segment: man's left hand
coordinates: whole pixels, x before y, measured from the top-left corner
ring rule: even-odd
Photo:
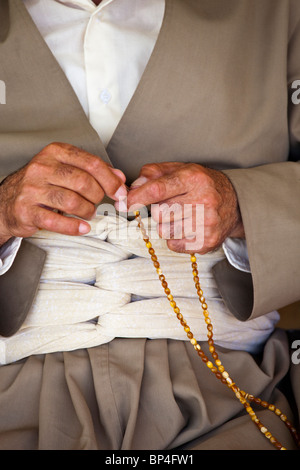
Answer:
[[[233,237],[244,238],[245,236],[236,193],[228,177],[220,171],[207,168],[197,164],[189,164],[173,162],[156,164],[148,164],[143,167],[138,178],[132,185],[128,193],[127,208],[132,210],[151,205],[151,214],[157,225],[157,229],[160,236],[167,240],[168,247],[172,250],[178,252],[195,252],[203,254],[217,249],[227,237]]]

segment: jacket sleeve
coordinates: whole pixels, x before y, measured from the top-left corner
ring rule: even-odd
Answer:
[[[238,271],[226,261],[214,267],[214,275],[224,300],[233,314],[241,320],[254,318],[300,300],[300,164],[296,162],[284,162],[249,169],[229,170],[225,172],[232,182],[237,193],[246,235],[251,274]]]
[[[11,268],[4,274],[0,278],[0,335],[7,337],[13,335],[22,325],[30,309],[38,287],[41,274],[44,265],[46,254],[43,250],[24,240],[23,240]]]
[[[254,318],[271,311],[285,306],[300,300],[300,81],[300,10],[298,0],[290,0],[290,27],[287,71],[288,121],[290,140],[290,152],[286,162],[270,164],[246,169],[226,170],[225,172],[235,188],[238,198],[246,235],[251,274],[238,272],[225,261],[214,268],[214,274],[224,300],[234,315],[243,320]]]

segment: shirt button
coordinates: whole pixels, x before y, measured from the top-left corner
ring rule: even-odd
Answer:
[[[111,93],[107,89],[103,89],[100,94],[100,100],[105,104],[109,103],[109,100],[110,102],[112,95],[111,97]]]

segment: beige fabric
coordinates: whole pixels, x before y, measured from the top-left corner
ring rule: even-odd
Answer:
[[[0,46],[0,76],[7,84],[7,104],[1,107],[0,122],[0,147],[1,175],[15,170],[28,161],[36,152],[53,140],[61,140],[80,146],[100,156],[125,172],[129,184],[137,175],[140,167],[146,163],[158,161],[193,161],[226,170],[236,189],[246,229],[254,287],[254,299],[249,298],[242,312],[236,312],[234,299],[244,297],[242,278],[233,286],[226,301],[234,314],[243,318],[256,317],[298,300],[300,291],[298,271],[300,253],[297,234],[299,230],[299,186],[295,183],[299,178],[300,165],[296,162],[286,163],[288,158],[298,159],[300,124],[300,106],[291,104],[290,98],[292,81],[299,77],[300,14],[298,1],[266,0],[248,0],[243,2],[215,0],[167,0],[164,21],[155,47],[137,90],[126,110],[106,150],[90,125],[70,85],[40,35],[22,3],[16,0],[10,0],[10,35]],[[23,60],[21,75],[15,52],[19,48]],[[224,281],[225,272],[221,275],[220,282]],[[3,14],[1,22],[8,21]]]
[[[288,105],[288,90],[291,80],[299,77],[299,0],[259,0],[168,0],[164,22],[156,47],[136,93],[106,151],[88,122],[70,86],[19,0],[2,1],[1,6],[9,3],[11,23],[8,37],[0,46],[0,78],[7,83],[7,104],[0,109],[0,174],[5,175],[25,164],[38,151],[52,140],[61,140],[80,146],[108,160],[108,153],[115,166],[121,166],[131,182],[142,164],[163,160],[194,161],[229,170],[244,168],[241,172],[229,174],[237,190],[250,246],[250,260],[255,287],[255,316],[271,310],[271,306],[293,301],[299,294],[298,191],[298,163],[285,163],[289,156],[298,160],[299,151],[300,107]],[[216,449],[274,449],[243,413],[229,389],[222,386],[202,364],[186,342],[169,340],[116,339],[107,344],[87,350],[34,356],[0,368],[0,449],[136,449],[145,448],[160,449],[181,446]],[[222,350],[222,360],[238,384],[245,389],[275,403],[297,422],[298,412],[277,387],[291,368],[292,391],[299,408],[299,366],[292,364],[286,333],[277,330],[266,343],[262,357],[254,357],[243,351]],[[262,411],[263,419],[288,448],[294,447],[281,422],[267,411]],[[7,31],[8,13],[3,7],[0,17],[0,31]],[[241,286],[238,280],[232,288],[231,299],[241,296]],[[260,166],[278,161],[276,168]],[[7,294],[14,295],[14,285]],[[200,438],[202,442],[189,443]]]
[[[37,356],[0,368],[0,449],[60,449],[64,450],[81,449],[124,450],[137,449],[172,449],[178,453],[177,447],[208,449],[223,449],[274,450],[273,446],[255,427],[231,391],[219,382],[197,356],[190,344],[170,340],[116,339],[108,344],[87,350]],[[283,394],[275,387],[288,372],[290,365],[289,350],[285,333],[278,331],[267,344],[262,357],[255,359],[247,353],[237,351],[219,350],[222,361],[237,383],[246,390],[273,402],[292,419],[291,408]],[[288,449],[295,449],[293,441],[280,419],[267,410],[258,410],[261,420]],[[294,366],[296,377],[298,366]]]
[[[0,338],[0,364],[6,364],[36,354],[66,351],[97,346],[108,342],[116,337],[139,338],[168,338],[186,341],[187,336],[173,312],[165,295],[135,220],[129,223],[116,215],[104,216],[99,215],[91,223],[92,228],[87,237],[70,237],[41,230],[28,241],[44,249],[47,255],[38,291],[31,309],[21,329],[9,338]],[[226,308],[218,290],[212,274],[212,267],[226,256],[222,249],[197,258],[200,280],[209,309],[216,345],[257,353],[272,332],[279,318],[277,311],[248,322],[240,322]],[[153,219],[143,219],[172,293],[183,315],[198,341],[207,341],[207,331],[198,297],[194,285],[189,255],[170,252],[164,240],[159,239]]]

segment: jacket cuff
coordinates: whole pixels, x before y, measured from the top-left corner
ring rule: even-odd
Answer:
[[[300,189],[299,183],[300,175],[300,164],[292,162],[282,162],[245,169],[236,169],[224,171],[236,190],[245,231],[247,243],[251,274],[236,270],[227,263],[215,268],[216,281],[222,291],[223,299],[234,315],[243,320],[255,318],[272,311],[277,310],[299,300],[300,296],[300,257],[299,242],[300,216],[299,211]]]
[[[19,250],[12,265],[8,271],[0,277],[0,335],[7,337],[12,335],[18,331],[27,316],[35,297],[39,284],[40,279],[46,256],[45,251],[27,241],[23,240]]]

